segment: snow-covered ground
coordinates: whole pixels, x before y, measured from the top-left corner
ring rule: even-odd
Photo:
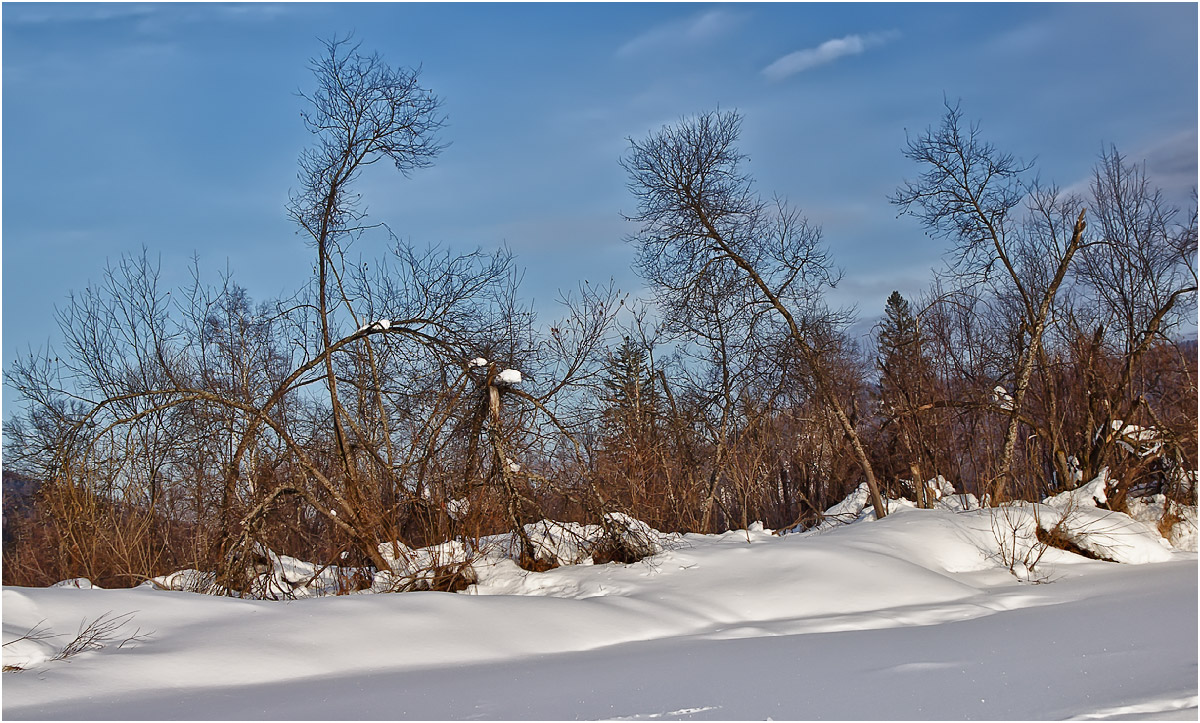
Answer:
[[[1169,548],[1151,529],[1124,516],[1090,514],[1082,525],[1103,535],[1102,549],[1125,549],[1128,563],[1100,562],[1055,549],[1046,550],[1031,570],[1013,565],[1013,553],[1031,561],[1032,538],[1022,537],[1014,551],[1004,538],[1029,534],[1028,516],[1053,504],[1011,510],[1007,515],[949,504],[931,511],[902,506],[881,521],[860,513],[855,522],[781,537],[762,529],[664,539],[666,550],[637,564],[567,565],[544,573],[527,573],[496,557],[479,563],[480,583],[459,594],[424,592],[316,597],[283,602],[216,597],[154,589],[5,588],[3,592],[4,663],[27,669],[3,674],[3,717],[10,719],[1095,719],[1197,719],[1197,555]],[[52,660],[82,625],[104,615],[132,615],[104,649]],[[59,637],[6,644],[38,625]]]

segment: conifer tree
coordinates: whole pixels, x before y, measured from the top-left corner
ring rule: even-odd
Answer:
[[[627,449],[636,447],[654,423],[657,409],[653,371],[649,368],[647,350],[629,337],[625,337],[622,343],[609,357],[604,382],[606,408],[604,414],[604,424],[611,446]]]
[[[885,315],[879,334],[879,354],[878,365],[882,373],[881,387],[894,391],[911,386],[921,372],[924,353],[921,335],[917,319],[913,316],[909,302],[897,291],[893,291],[886,302]]]
[[[936,462],[919,411],[929,394],[930,384],[929,365],[918,320],[913,314],[909,302],[896,290],[888,298],[878,334],[878,353],[877,364],[881,373],[879,388],[880,413],[883,417],[883,436],[891,473],[922,478],[912,480],[919,504],[925,504],[923,481],[930,477]]]

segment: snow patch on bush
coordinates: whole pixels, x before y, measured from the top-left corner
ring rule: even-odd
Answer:
[[[202,593],[209,591],[210,587],[215,584],[216,574],[193,569],[184,569],[151,579],[147,582],[154,587],[167,590]]]
[[[65,580],[55,583],[50,587],[59,588],[90,589],[102,589],[95,585],[87,578],[80,577]]]
[[[858,521],[867,507],[870,499],[870,491],[867,483],[863,482],[843,500],[827,509],[824,514],[821,522],[811,529],[820,530],[829,529],[840,525]]]
[[[1086,484],[1071,490],[1047,498],[1043,501],[1049,505],[1059,508],[1077,508],[1094,507],[1107,504],[1107,487],[1111,484],[1107,468],[1102,468],[1096,478]]]

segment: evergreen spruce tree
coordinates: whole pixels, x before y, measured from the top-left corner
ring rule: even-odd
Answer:
[[[653,370],[649,367],[647,349],[630,338],[626,336],[622,343],[609,357],[604,382],[606,408],[603,415],[605,438],[610,449],[628,452],[636,448],[651,432],[656,422],[657,406]]]
[[[909,304],[898,291],[893,291],[886,302],[885,315],[878,333],[878,353],[877,364],[881,373],[879,388],[879,411],[884,419],[882,439],[887,459],[884,466],[890,476],[909,477],[918,475],[924,479],[913,481],[918,503],[926,504],[922,482],[936,472],[936,460],[917,410],[930,394],[930,369],[918,320],[913,314]]]
[[[883,396],[887,397],[889,391],[911,390],[925,367],[922,339],[918,321],[912,314],[910,305],[898,291],[893,291],[886,302],[885,315],[879,334],[879,352],[878,365],[882,373],[881,384]]]

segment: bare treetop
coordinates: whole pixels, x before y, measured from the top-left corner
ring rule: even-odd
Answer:
[[[349,38],[325,41],[325,54],[312,60],[311,67],[317,80],[317,89],[311,93],[299,93],[312,107],[300,113],[306,126],[318,140],[301,154],[299,177],[301,190],[293,193],[289,206],[290,215],[322,244],[321,236],[347,229],[363,216],[354,209],[356,198],[348,197],[346,188],[362,168],[386,157],[404,174],[428,166],[445,146],[435,137],[444,124],[439,97],[419,84],[419,69],[388,66],[378,53],[362,55],[357,44],[351,45]]]

